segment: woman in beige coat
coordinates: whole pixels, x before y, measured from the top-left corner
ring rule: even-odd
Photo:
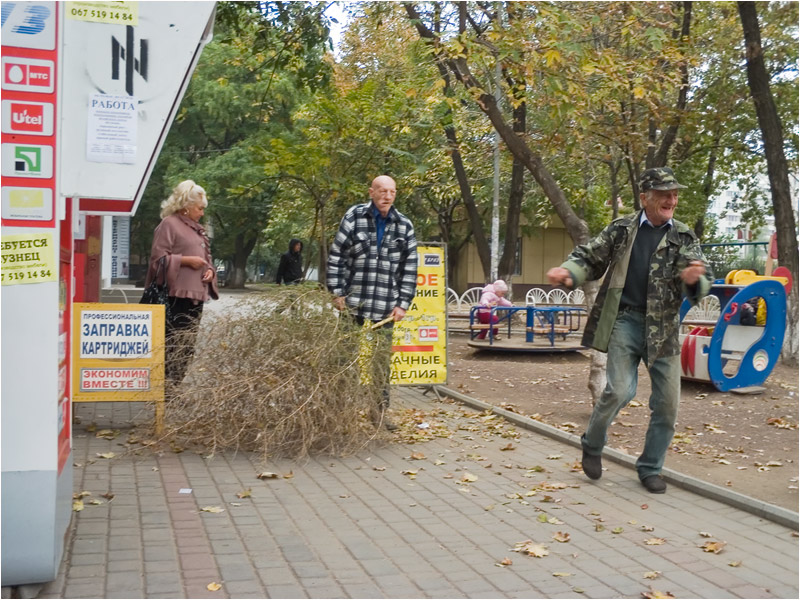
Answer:
[[[204,228],[199,222],[208,204],[205,190],[189,179],[180,183],[162,204],[161,221],[154,233],[149,266],[145,285],[149,285],[156,275],[160,259],[165,258],[166,274],[170,317],[165,324],[166,350],[165,355],[165,374],[167,381],[177,385],[182,381],[194,352],[197,331],[204,304],[209,298],[218,299],[216,272],[213,266],[209,241]]]

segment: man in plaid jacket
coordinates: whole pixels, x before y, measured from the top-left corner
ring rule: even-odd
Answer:
[[[396,182],[389,176],[377,176],[368,190],[371,202],[352,206],[345,213],[331,247],[327,265],[327,285],[334,298],[334,304],[340,310],[349,309],[360,326],[367,320],[377,322],[391,316],[394,322],[402,320],[415,295],[417,268],[416,239],[412,222],[393,206],[396,194]],[[382,330],[390,339],[393,323],[389,322]],[[388,379],[382,409],[388,408]],[[393,430],[395,426],[385,419],[386,429]]]

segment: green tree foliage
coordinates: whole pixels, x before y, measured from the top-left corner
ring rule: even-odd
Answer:
[[[213,235],[213,255],[229,266],[228,286],[240,287],[244,284],[247,260],[268,223],[278,184],[265,178],[258,148],[292,126],[292,113],[297,103],[327,81],[330,69],[325,60],[324,46],[328,39],[328,31],[322,12],[323,6],[286,2],[224,2],[219,4],[213,41],[206,46],[161,155],[143,202],[148,207],[139,214],[139,229],[143,229],[145,221],[152,232],[155,207],[180,180],[191,178],[207,189],[209,197],[208,219]]]

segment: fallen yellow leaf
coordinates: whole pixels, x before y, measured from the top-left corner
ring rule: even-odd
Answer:
[[[556,577],[568,577],[572,575],[571,573],[565,572],[555,572],[551,574]]]
[[[526,540],[526,541],[517,543],[512,550],[513,551],[522,553],[539,558],[549,555],[549,552],[546,545],[536,543],[531,540]]]
[[[669,592],[661,592],[650,587],[649,591],[642,593],[643,598],[650,599],[672,599],[676,597]]]
[[[650,571],[644,573],[643,577],[647,579],[654,579],[658,578],[661,574],[661,572],[659,571]]]
[[[257,478],[260,479],[274,479],[278,478],[278,474],[273,472],[265,472],[267,471],[257,474]]]
[[[201,512],[218,513],[224,512],[226,510],[218,506],[207,506],[200,508]]]
[[[566,532],[557,531],[553,536],[553,539],[558,542],[565,543],[570,541],[570,534]]]
[[[470,473],[467,472],[462,476],[461,481],[463,482],[467,482],[469,483],[474,482],[478,480],[478,477]]]
[[[423,460],[427,459],[425,454],[420,452],[416,452],[411,454],[410,457],[412,460]]]
[[[210,591],[217,591],[221,589],[222,585],[216,582],[212,582],[207,585],[207,589]]]
[[[667,541],[663,538],[650,538],[646,540],[645,539],[645,544],[648,545],[662,545]]]
[[[713,542],[709,541],[699,547],[703,549],[706,552],[712,552],[717,554],[723,549],[727,542]]]
[[[246,498],[250,498],[252,495],[252,490],[251,488],[247,488],[246,490],[241,491],[236,494],[237,498],[241,499]]]
[[[98,458],[110,459],[115,457],[116,456],[114,452],[107,452],[105,453],[97,453],[96,456],[100,457]]]
[[[84,508],[84,504],[82,500],[78,499],[73,501],[73,511],[78,512],[82,511]]]

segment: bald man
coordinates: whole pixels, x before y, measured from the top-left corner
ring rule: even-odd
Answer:
[[[334,298],[334,304],[340,310],[348,310],[361,326],[365,320],[378,322],[392,315],[393,320],[384,327],[383,331],[390,340],[393,322],[402,320],[415,295],[417,267],[416,239],[412,222],[394,207],[396,192],[395,180],[382,174],[373,180],[369,189],[370,202],[352,206],[345,213],[331,247],[327,265],[327,285]],[[381,413],[388,407],[388,383],[387,379]],[[386,428],[392,431],[396,427],[382,415]]]

